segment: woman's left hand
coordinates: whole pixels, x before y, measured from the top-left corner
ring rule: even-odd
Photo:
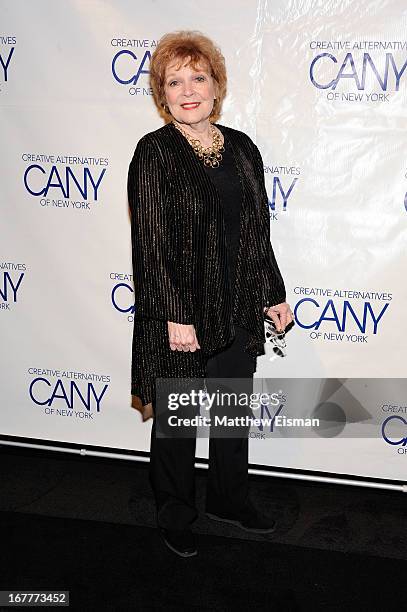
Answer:
[[[294,316],[288,303],[284,302],[268,308],[266,306],[264,309],[265,314],[267,314],[273,321],[278,332],[284,331],[286,327],[294,320]]]

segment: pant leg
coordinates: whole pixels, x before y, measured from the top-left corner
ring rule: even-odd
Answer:
[[[154,417],[151,433],[149,476],[156,503],[157,526],[173,529],[185,529],[197,518],[198,514],[195,504],[195,466],[196,428],[192,428],[187,437],[177,437],[177,432],[163,437],[161,433],[165,427],[160,427],[165,419],[156,396],[153,402]],[[206,359],[199,353],[171,351],[168,344],[166,322],[159,334],[152,334],[152,342],[148,347],[144,341],[146,355],[144,362],[150,365],[147,378],[151,379],[150,386],[155,386],[156,378],[169,379],[177,379],[186,383],[180,383],[180,390],[187,391],[190,384],[189,380],[196,378],[202,381]],[[186,408],[179,411],[187,416],[192,416],[193,409]]]
[[[156,419],[154,418],[151,435],[149,478],[155,497],[157,512],[157,522],[158,526],[171,529],[185,529],[197,518],[198,514],[195,504],[195,477],[194,470],[196,442],[196,438],[156,437]]]
[[[229,516],[244,511],[248,495],[248,439],[249,427],[241,429],[242,437],[214,437],[211,430],[211,436],[209,442],[209,465],[206,495],[206,511]],[[239,388],[243,388],[247,394],[252,393],[252,381],[256,366],[256,360],[243,351],[248,338],[248,333],[242,328],[237,327],[235,339],[229,347],[209,359],[206,368],[206,378],[238,378],[249,379],[248,383]],[[242,415],[247,414],[246,408],[238,406],[233,406],[226,412]]]

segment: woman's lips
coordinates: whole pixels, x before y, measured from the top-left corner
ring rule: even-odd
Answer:
[[[187,103],[181,104],[182,108],[183,108],[186,110],[190,110],[194,109],[198,107],[200,103],[198,102],[194,102],[196,103]]]

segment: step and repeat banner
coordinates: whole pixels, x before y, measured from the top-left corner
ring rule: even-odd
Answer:
[[[163,125],[154,106],[148,76],[151,55],[163,33],[183,29],[199,30],[215,40],[227,60],[228,90],[220,123],[246,132],[257,144],[263,156],[273,246],[287,286],[287,298],[296,316],[296,326],[286,334],[286,347],[267,346],[266,354],[258,359],[255,385],[263,389],[276,384],[280,393],[279,406],[263,405],[263,414],[293,417],[310,408],[323,424],[307,437],[271,425],[251,432],[251,464],[405,480],[407,455],[406,333],[407,107],[407,9],[403,0],[338,0],[334,2],[269,0],[205,2],[205,10],[186,1],[88,0],[0,0],[0,65],[1,203],[0,298],[2,403],[0,425],[2,435],[120,449],[148,451],[151,421],[143,422],[130,393],[131,340],[135,298],[132,280],[130,221],[126,190],[128,166],[140,136]],[[197,456],[206,457],[208,440],[199,439]]]

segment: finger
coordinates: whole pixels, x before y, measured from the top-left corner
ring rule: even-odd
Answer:
[[[170,346],[172,350],[179,350],[180,345],[181,346],[179,338],[176,335],[174,338],[173,334],[171,337],[170,335]]]
[[[188,334],[184,336],[181,336],[180,343],[183,347],[186,346],[191,346],[195,344],[196,340],[195,336],[191,334]]]
[[[180,342],[179,345],[180,346],[182,350],[189,350],[190,346],[190,343],[188,342]]]
[[[289,309],[287,315],[287,325],[293,322],[294,322],[294,315],[290,308]]]
[[[195,352],[197,347],[195,341],[193,341],[189,343],[184,345],[183,347],[185,351]]]
[[[280,327],[284,330],[287,324],[287,314],[286,312],[282,312],[281,314],[280,312]]]
[[[278,331],[280,331],[280,320],[276,311],[269,311],[269,315],[272,319],[274,323],[277,330]]]

